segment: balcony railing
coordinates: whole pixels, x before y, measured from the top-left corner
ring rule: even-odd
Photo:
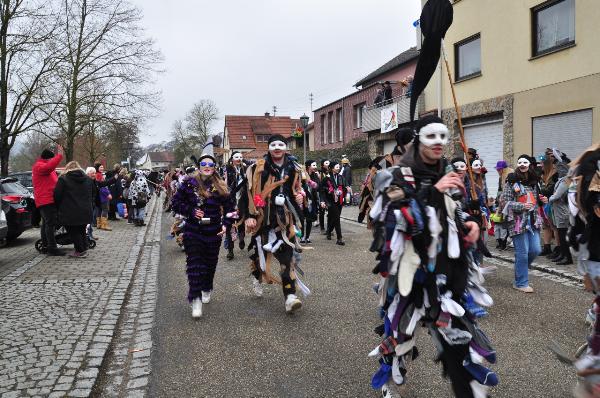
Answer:
[[[398,97],[393,98],[386,103],[385,102],[378,105],[373,105],[365,107],[363,114],[363,120],[362,132],[368,132],[378,130],[384,132],[382,124],[382,111],[391,111],[395,112],[398,126],[411,121],[410,120],[410,97],[403,95]],[[418,100],[416,108],[415,115],[418,119],[418,114],[424,109],[424,98],[422,94]]]

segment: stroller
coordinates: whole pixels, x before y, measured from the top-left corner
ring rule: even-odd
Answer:
[[[63,226],[57,226],[55,232],[55,238],[57,245],[64,246],[74,244],[69,234]],[[38,239],[35,243],[35,248],[39,253],[43,253],[44,249],[42,239]],[[85,234],[88,242],[88,248],[93,250],[96,246],[96,241]]]

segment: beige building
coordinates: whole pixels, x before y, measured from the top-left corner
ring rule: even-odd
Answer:
[[[497,175],[493,169],[497,160],[504,159],[514,165],[517,156],[523,153],[538,155],[547,147],[558,147],[572,159],[593,142],[600,140],[600,53],[597,39],[600,35],[600,8],[597,0],[454,0],[454,21],[446,36],[445,47],[465,127],[467,146],[477,148],[490,173],[487,181],[493,193],[497,186]],[[440,71],[436,73],[425,91],[425,111],[436,111],[441,98],[442,117],[457,132],[457,123],[447,73],[444,67],[441,96],[439,86]]]

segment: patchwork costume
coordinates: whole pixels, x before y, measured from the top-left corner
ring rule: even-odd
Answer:
[[[289,154],[283,154],[283,165],[276,165],[269,152],[265,157],[249,167],[247,171],[248,191],[248,208],[245,216],[256,220],[256,229],[247,232],[252,234],[250,246],[254,251],[251,257],[251,272],[254,278],[254,290],[258,296],[262,295],[261,283],[272,284],[281,284],[286,301],[286,311],[291,312],[299,308],[301,304],[295,293],[297,285],[306,297],[310,292],[297,276],[303,272],[299,269],[301,248],[299,241],[303,220],[301,208],[296,202],[300,185],[301,168]],[[271,137],[269,141],[270,148],[273,142],[280,143],[285,149],[284,138],[277,135]],[[272,269],[274,257],[280,264],[280,275],[275,275]]]
[[[128,198],[131,202],[131,205],[133,209],[133,217],[135,225],[143,225],[145,214],[145,208],[150,198],[150,189],[144,172],[140,170],[136,170],[135,173],[134,178],[129,187]]]
[[[432,165],[424,163],[419,154],[419,145],[431,145],[423,138],[429,132],[434,130],[443,146],[447,141],[447,129],[438,117],[427,117],[419,121],[419,134],[398,165],[378,172],[373,183],[375,198],[370,214],[373,221],[374,239],[370,250],[377,253],[377,264],[372,271],[381,278],[375,289],[379,297],[379,307],[383,323],[374,329],[382,338],[381,344],[373,349],[369,355],[378,358],[380,366],[372,378],[372,387],[382,390],[384,397],[391,397],[392,384],[401,385],[406,382],[408,362],[419,356],[414,337],[419,324],[423,325],[432,339],[437,350],[436,361],[442,361],[444,374],[450,378],[455,396],[462,398],[486,397],[488,387],[499,383],[496,374],[485,366],[485,362],[496,363],[496,354],[488,338],[476,323],[476,317],[466,309],[465,292],[469,292],[478,304],[489,307],[493,300],[482,286],[483,276],[465,239],[468,229],[465,223],[473,220],[461,207],[461,203],[446,193],[439,192],[434,186],[444,175],[447,165],[443,158]]]

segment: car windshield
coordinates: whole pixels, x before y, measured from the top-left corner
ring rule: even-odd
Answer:
[[[13,177],[17,179],[18,179],[19,183],[25,187],[32,187],[32,178],[31,174],[22,174],[18,175],[14,175]]]
[[[20,194],[24,195],[29,194],[29,191],[23,186],[20,183],[16,182],[2,182],[0,185],[0,191],[1,193],[12,194]]]

